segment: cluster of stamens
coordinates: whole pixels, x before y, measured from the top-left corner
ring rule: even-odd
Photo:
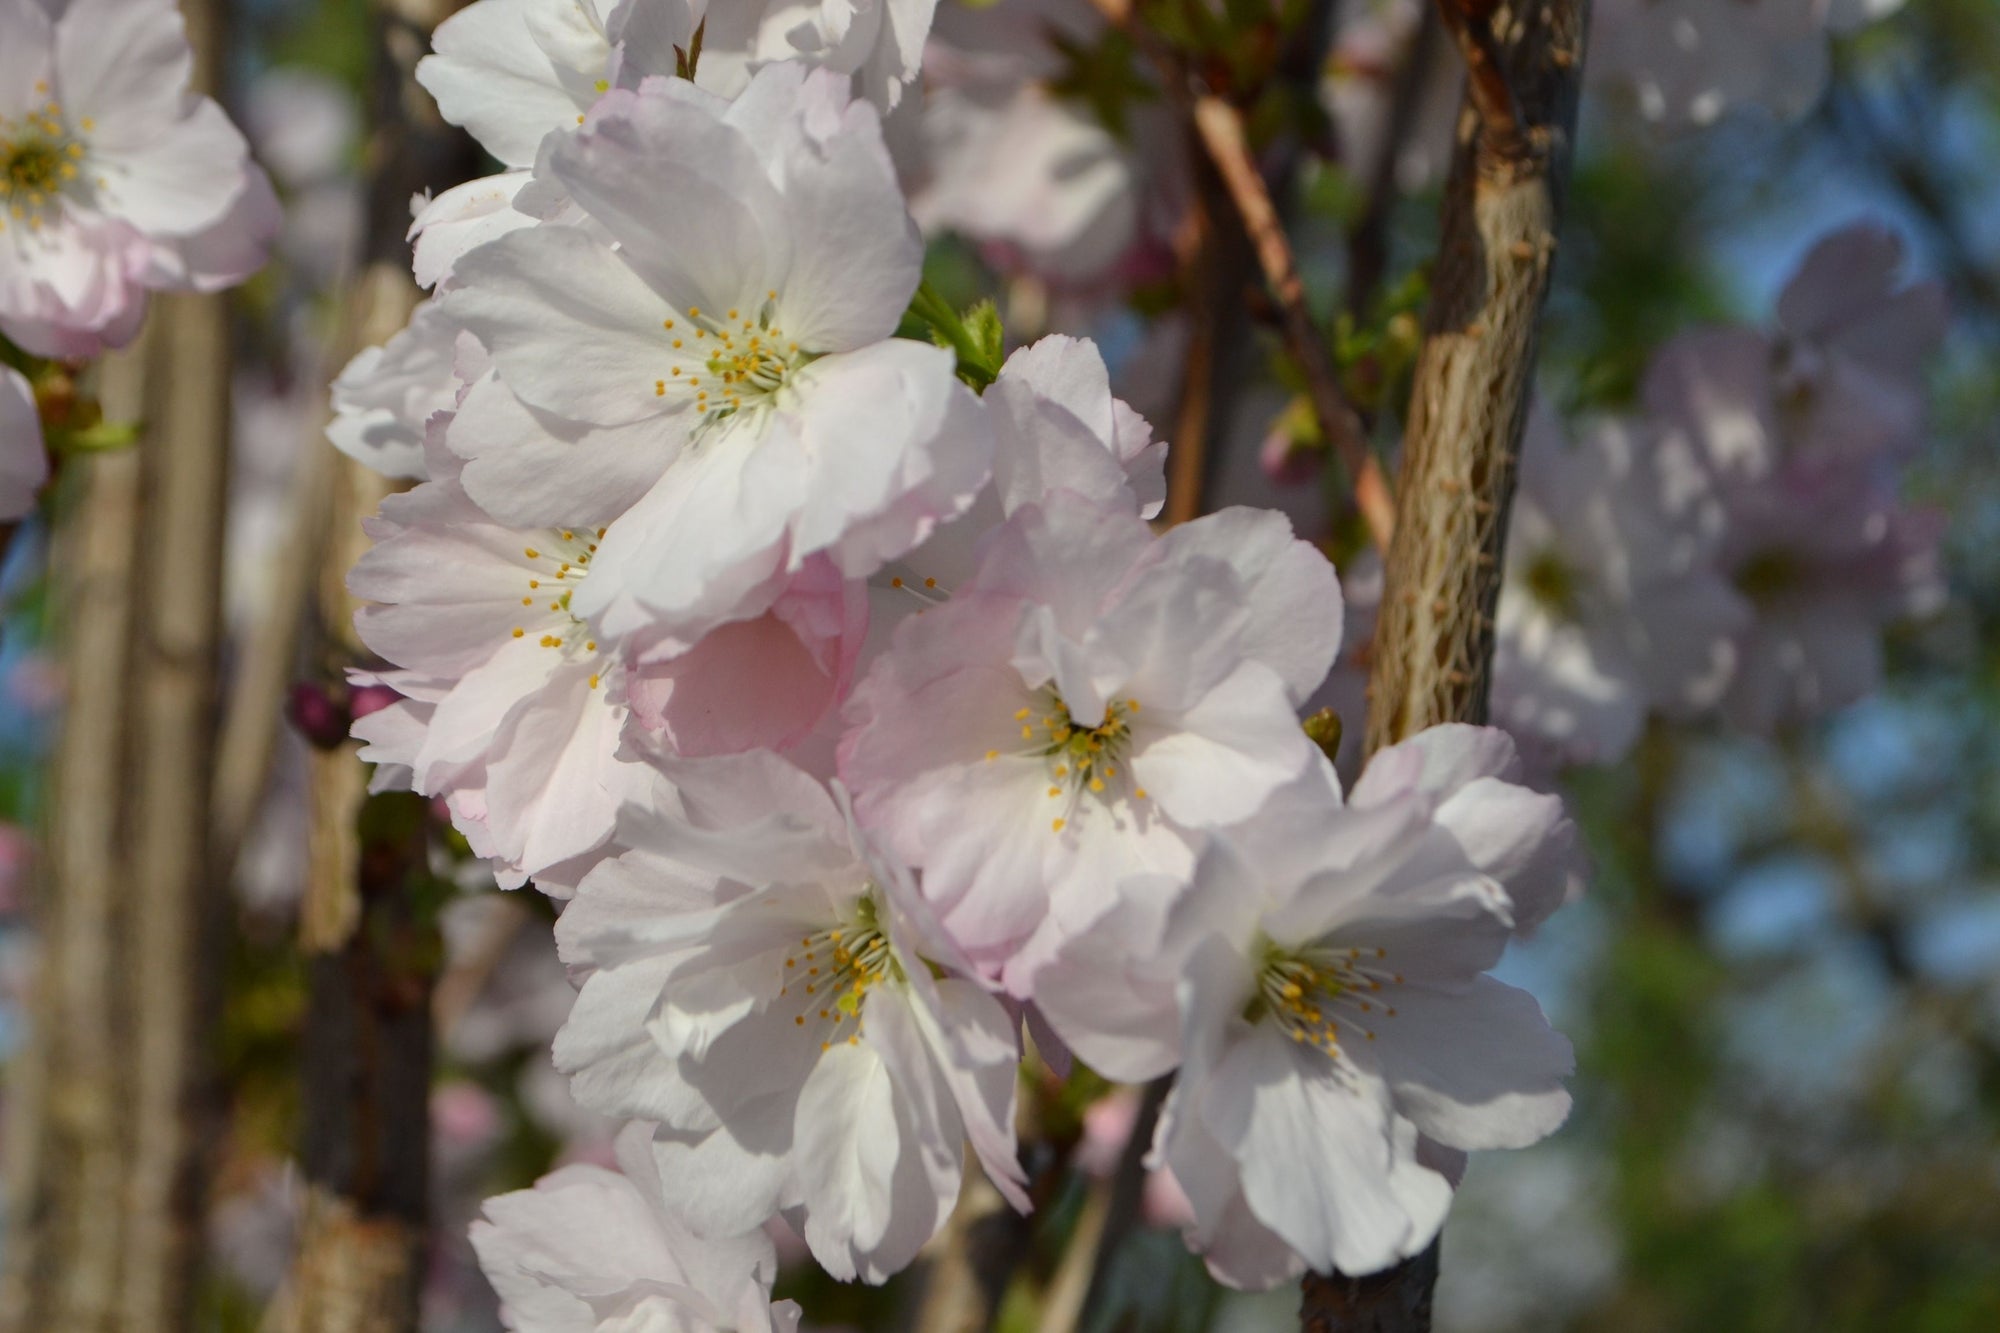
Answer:
[[[857,1045],[861,1034],[865,1001],[868,991],[900,974],[887,934],[882,928],[872,892],[858,901],[853,919],[800,938],[798,949],[786,952],[780,997],[797,997],[801,1008],[792,1018],[796,1027],[821,1024],[821,1051],[828,1050],[839,1041]]]
[[[571,595],[587,574],[589,563],[605,530],[600,527],[594,531],[552,530],[521,551],[528,562],[525,593],[520,600],[523,609],[553,617],[552,628],[543,630],[538,639],[539,647],[567,652],[579,648],[586,653],[595,653],[597,645],[584,622],[570,612]],[[527,625],[516,625],[511,632],[513,638],[525,638],[529,631]],[[601,685],[601,673],[593,673],[589,683],[594,690]]]
[[[1401,974],[1380,966],[1387,952],[1380,948],[1314,946],[1290,951],[1267,943],[1258,976],[1258,991],[1244,1016],[1253,1023],[1269,1017],[1296,1042],[1311,1045],[1332,1058],[1339,1055],[1343,1027],[1370,1042],[1377,1037],[1372,1023],[1396,1016],[1396,1009],[1381,1002],[1379,992],[1404,980]]]
[[[790,374],[809,356],[774,323],[776,291],[771,290],[761,308],[748,318],[740,309],[729,309],[724,318],[691,306],[684,318],[668,318],[662,322],[678,364],[671,365],[668,376],[654,381],[655,396],[690,392],[706,426],[770,405]]]
[[[0,206],[8,218],[25,221],[30,230],[39,230],[67,184],[77,178],[86,150],[83,141],[70,133],[57,102],[49,101],[25,113],[18,123],[0,116]],[[86,132],[94,127],[87,117],[80,126]],[[48,85],[38,82],[37,91],[46,95]]]
[[[1043,707],[1023,707],[1014,714],[1027,753],[1047,760],[1051,781],[1047,797],[1065,801],[1063,814],[1051,819],[1052,830],[1060,834],[1074,816],[1079,800],[1086,792],[1107,799],[1110,786],[1120,781],[1125,753],[1131,741],[1130,717],[1142,710],[1138,699],[1114,699],[1107,703],[1102,721],[1090,728],[1077,724],[1059,693],[1048,689]],[[1144,788],[1135,786],[1130,793],[1138,801],[1149,798]],[[988,760],[998,759],[1000,752],[994,749],[986,754]]]

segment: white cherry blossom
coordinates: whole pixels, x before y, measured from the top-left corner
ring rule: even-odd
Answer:
[[[150,290],[215,291],[237,283],[262,266],[280,218],[276,200],[265,174],[250,161],[245,139],[215,102],[189,91],[193,60],[179,12],[169,0],[74,0],[54,8],[37,0],[0,0],[0,333],[37,355],[81,360],[131,340],[142,321]]]
[[[485,358],[475,342],[447,321],[434,301],[417,307],[408,325],[382,346],[366,348],[353,357],[332,383],[330,397],[334,415],[325,433],[341,452],[387,476],[420,480],[428,474],[424,442],[435,417],[455,410],[468,381],[476,377]]]
[[[519,1333],[620,1333],[672,1329],[682,1333],[795,1333],[801,1313],[794,1302],[770,1300],[778,1263],[771,1240],[757,1231],[733,1238],[707,1239],[694,1235],[679,1221],[668,1202],[669,1189],[647,1149],[648,1127],[634,1123],[618,1135],[617,1172],[593,1165],[567,1165],[538,1180],[533,1188],[488,1199],[469,1233],[481,1266],[500,1297],[502,1325]]]
[[[1492,696],[1492,718],[1520,738],[1538,740],[1575,763],[1615,762],[1633,746],[1647,712],[1656,707],[1685,717],[1713,705],[1730,682],[1734,635],[1749,621],[1746,609],[1715,566],[1717,541],[1662,502],[1665,495],[1685,489],[1700,466],[1684,441],[1640,423],[1606,420],[1591,423],[1572,447],[1551,415],[1539,409],[1524,442],[1520,479],[1509,526],[1506,572],[1497,614]]]
[[[1339,592],[1330,566],[1275,513],[1228,509],[1154,538],[1130,509],[1102,507],[1058,491],[1043,504],[1022,507],[986,541],[978,571],[947,603],[904,622],[853,694],[839,764],[864,823],[924,873],[924,890],[952,934],[981,966],[1022,996],[1060,940],[1085,930],[1112,905],[1112,886],[1122,876],[1147,870],[1174,882],[1188,873],[1201,830],[1239,821],[1305,767],[1314,753],[1293,712],[1324,675],[1339,645]]]
[[[557,927],[560,946],[582,988],[554,1051],[584,1106],[661,1122],[652,1145],[663,1175],[675,1182],[673,1205],[699,1235],[733,1235],[784,1212],[831,1275],[879,1282],[907,1264],[944,1222],[959,1191],[968,1138],[997,1187],[1025,1209],[1012,1131],[1018,1046],[1012,1018],[990,994],[951,970],[958,960],[932,925],[907,873],[873,848],[814,780],[767,754],[713,761],[680,820],[633,810],[619,834],[626,851],[586,875]]]
[[[1569,1110],[1570,1043],[1550,1030],[1533,998],[1486,976],[1514,932],[1538,920],[1558,901],[1570,830],[1557,798],[1537,795],[1495,776],[1512,764],[1512,745],[1495,730],[1437,727],[1375,756],[1344,807],[1327,800],[1314,820],[1292,805],[1210,842],[1170,931],[1194,941],[1175,988],[1181,1019],[1181,1069],[1156,1136],[1156,1156],[1184,1187],[1196,1215],[1187,1237],[1223,1282],[1266,1287],[1308,1268],[1362,1275],[1424,1249],[1442,1225],[1463,1151],[1526,1146],[1558,1128]]]
[[[602,98],[583,129],[548,152],[546,169],[590,218],[592,227],[544,226],[513,233],[466,256],[444,307],[489,349],[498,374],[471,392],[446,439],[467,460],[463,483],[475,501],[509,523],[600,523],[632,504],[631,517],[608,536],[598,562],[619,575],[581,591],[575,608],[614,640],[647,633],[646,651],[683,652],[711,628],[761,613],[815,555],[857,578],[910,549],[971,502],[989,469],[991,430],[942,349],[890,338],[916,285],[922,249],[902,208],[872,107],[849,101],[840,80],[789,64],[761,69],[736,101],[725,104],[683,82],[658,80]]]
[[[622,801],[641,796],[652,782],[651,769],[616,758],[628,711],[619,696],[616,659],[568,607],[577,589],[588,579],[599,535],[594,529],[520,529],[497,523],[474,506],[448,472],[406,494],[391,496],[367,527],[375,542],[348,577],[350,590],[373,603],[357,615],[357,627],[366,645],[408,673],[391,680],[411,701],[363,718],[355,733],[372,744],[366,758],[409,768],[409,784],[420,793],[445,796],[458,825],[481,854],[493,858],[503,884],[517,885],[540,870],[593,849],[610,837]]]

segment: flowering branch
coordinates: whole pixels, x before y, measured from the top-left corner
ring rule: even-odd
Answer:
[[[1445,0],[1443,11],[1467,55],[1472,128],[1461,136],[1445,198],[1443,228],[1424,345],[1419,357],[1405,433],[1395,540],[1390,550],[1371,681],[1367,739],[1371,752],[1444,722],[1484,722],[1506,528],[1536,351],[1539,316],[1548,291],[1590,0],[1556,0],[1519,24],[1503,48],[1495,41],[1485,0]],[[1308,1274],[1303,1284],[1301,1327],[1307,1330],[1427,1330],[1438,1262],[1436,1242],[1427,1251],[1363,1282]]]

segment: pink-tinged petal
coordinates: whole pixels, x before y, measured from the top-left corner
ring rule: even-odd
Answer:
[[[89,150],[90,167],[101,177],[97,198],[105,214],[122,219],[154,236],[192,236],[220,219],[246,187],[247,143],[218,104],[201,98],[189,113],[153,135],[120,147],[93,137]]]
[[[511,382],[489,375],[467,389],[445,431],[446,446],[467,459],[459,476],[468,495],[496,520],[521,526],[560,525],[589,528],[609,524],[649,491],[686,446],[679,421],[657,417],[621,426],[593,427],[529,407],[512,391]]]
[[[1314,753],[1284,695],[1282,684],[1272,672],[1257,663],[1247,662],[1185,712],[1165,723],[1142,712],[1130,762],[1135,778],[1170,817],[1191,827],[1215,827],[1247,818],[1272,793],[1305,770]]]
[[[608,530],[595,557],[592,575],[573,599],[573,609],[614,638],[654,629],[677,635],[686,643],[717,625],[761,613],[781,590],[787,555],[786,528],[805,498],[804,447],[790,431],[775,426],[758,439],[745,434],[709,434],[664,472],[653,489]]]
[[[1248,591],[1248,620],[1241,637],[1242,652],[1278,672],[1295,707],[1319,687],[1338,654],[1343,629],[1343,603],[1332,565],[1312,544],[1295,538],[1288,520],[1276,511],[1235,507],[1214,513],[1172,529],[1161,541],[1163,560],[1196,554],[1228,563]]]
[[[990,473],[991,429],[975,397],[955,378],[950,352],[907,340],[887,340],[850,353],[829,356],[796,373],[797,428],[809,475],[804,502],[792,523],[794,560],[824,549],[848,577],[864,577],[917,546],[939,524],[966,510]]]
[[[143,148],[169,132],[186,111],[193,61],[179,10],[158,0],[71,0],[55,18],[55,87],[50,98],[63,104],[67,116],[92,119],[92,147],[116,150]]]
[[[845,106],[845,81],[823,70],[806,76],[803,98],[819,97],[825,104],[817,117],[805,117],[804,133],[790,137],[782,163],[785,208],[795,242],[785,280],[782,313],[786,331],[809,347],[833,350],[858,347],[892,335],[921,276],[923,244],[905,209],[874,108],[860,101]],[[761,82],[783,78],[773,67],[754,76],[745,97],[754,97]]]
[[[609,426],[655,418],[681,401],[655,392],[671,358],[663,322],[677,312],[641,280],[616,254],[583,230],[565,227],[538,227],[508,234],[461,257],[454,272],[460,285],[444,298],[444,309],[487,348],[508,385],[524,402],[582,423]]]
[[[676,92],[672,80],[650,80],[637,91],[615,90],[601,98],[583,129],[552,147],[547,171],[619,245],[627,264],[681,311],[697,308],[716,318],[732,308],[755,311],[786,276],[794,238],[784,223],[785,205],[751,142],[733,127],[717,119],[701,94]]]
[[[639,725],[663,733],[672,752],[690,759],[763,748],[783,751],[805,739],[843,696],[866,630],[866,600],[859,588],[835,576],[814,587],[811,579],[796,579],[768,610],[754,619],[728,624],[706,634],[691,651],[638,672],[627,689]]]

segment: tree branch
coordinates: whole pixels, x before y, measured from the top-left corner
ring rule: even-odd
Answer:
[[[1181,59],[1137,19],[1130,0],[1091,0],[1106,20],[1126,33],[1157,70],[1166,93],[1218,175],[1257,260],[1271,298],[1278,308],[1287,346],[1308,382],[1308,394],[1325,439],[1342,461],[1354,485],[1356,502],[1377,545],[1386,550],[1394,521],[1393,506],[1379,463],[1368,450],[1363,424],[1342,393],[1334,360],[1309,311],[1289,240],[1266,180],[1251,156],[1240,112],[1228,100],[1198,85]]]
[[[1368,448],[1361,420],[1341,391],[1332,354],[1310,312],[1290,242],[1264,180],[1250,154],[1240,113],[1232,105],[1210,92],[1194,97],[1190,114],[1200,141],[1218,170],[1253,247],[1270,294],[1278,306],[1288,346],[1306,378],[1310,398],[1323,433],[1353,481],[1356,503],[1378,548],[1388,549],[1394,528],[1393,504],[1381,467]]]
[[[1458,145],[1443,205],[1443,225],[1424,342],[1416,367],[1397,492],[1397,518],[1374,649],[1367,737],[1371,752],[1440,722],[1484,722],[1506,531],[1535,360],[1540,314],[1548,292],[1573,130],[1590,0],[1552,0],[1507,18],[1499,32],[1491,24],[1502,12],[1491,0],[1446,0],[1443,15],[1462,35],[1461,49],[1480,52],[1470,71]],[[1424,1333],[1428,1328],[1439,1253],[1435,1245],[1384,1273],[1360,1280],[1310,1274],[1302,1285],[1301,1327],[1314,1333]]]

